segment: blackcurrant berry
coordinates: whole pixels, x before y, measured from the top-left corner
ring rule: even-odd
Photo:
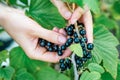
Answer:
[[[86,37],[83,38],[86,43],[88,42],[86,41],[88,41]]]
[[[58,50],[57,54],[59,55],[57,56],[62,56],[63,54],[62,50]]]
[[[63,44],[60,48],[61,50],[65,50],[66,48],[65,44],[64,46]]]
[[[81,47],[84,48],[85,48],[85,43],[80,43]]]
[[[61,63],[60,66],[61,71],[65,71],[67,68],[67,67],[65,63]]]
[[[83,36],[84,35],[86,35],[86,31],[83,29],[79,31],[79,34]]]
[[[87,49],[89,50],[93,50],[94,46],[94,44],[90,43],[87,44]]]
[[[83,50],[83,56],[86,56],[88,52],[85,50]]]
[[[80,38],[80,43],[84,43],[85,42],[84,38]]]
[[[68,69],[72,68],[71,67],[71,60],[70,59],[66,59],[65,63],[66,63]]]
[[[76,62],[76,64],[78,64],[82,63],[81,59],[77,59]]]
[[[90,53],[85,57],[88,59],[92,58],[92,54]]]
[[[73,32],[73,28],[72,27],[68,27],[67,30],[67,32]]]
[[[74,38],[74,42],[77,43],[81,42],[80,41],[79,38]]]
[[[46,45],[46,41],[45,40],[41,40],[41,42],[39,43],[41,47],[45,47]]]
[[[47,45],[48,46],[52,46],[52,43],[51,42],[47,42],[46,46]]]
[[[65,44],[66,47],[69,47],[71,44],[67,42]]]
[[[65,59],[61,59],[60,58],[59,63],[64,63]]]
[[[83,63],[79,63],[78,66],[78,67],[82,67],[83,65]]]
[[[67,31],[67,35],[72,36],[73,35],[73,31]]]
[[[86,62],[87,60],[86,56],[85,58],[84,56],[82,59],[83,62]]]
[[[71,60],[70,59],[66,59],[65,63],[66,61],[66,64],[71,64]]]
[[[48,46],[47,50],[51,52],[55,51],[53,49],[53,47],[49,46]]]
[[[68,38],[67,42],[70,44],[73,42],[73,38]]]
[[[73,36],[76,38],[77,36],[78,38],[78,36],[77,32],[74,32]]]
[[[71,24],[69,27],[73,29],[75,28],[74,25]]]
[[[53,49],[55,52],[58,51],[59,48],[58,45],[55,45],[54,44]]]

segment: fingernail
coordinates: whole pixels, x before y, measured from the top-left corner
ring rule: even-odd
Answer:
[[[67,12],[66,11],[65,16],[68,20],[71,16],[72,15],[71,12]]]
[[[78,20],[76,19],[72,19],[71,22],[71,24],[73,24]]]
[[[66,42],[66,38],[65,37],[60,35],[58,38],[58,41],[61,43],[65,43]]]

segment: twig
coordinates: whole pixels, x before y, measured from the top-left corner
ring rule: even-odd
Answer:
[[[70,11],[73,12],[73,11],[68,2],[66,3]]]
[[[75,54],[73,52],[71,59],[72,57],[72,61],[74,70],[74,80],[78,80],[79,78],[79,74],[78,74],[76,65],[75,58]]]
[[[73,59],[71,59],[73,64],[74,74],[74,80],[79,80],[79,74],[77,70],[75,59],[75,54],[73,53],[71,57]],[[72,9],[68,3],[67,4],[67,5],[71,12],[73,13],[75,9],[75,3],[72,4]],[[80,38],[79,29],[78,31],[77,21],[74,25],[77,33]]]

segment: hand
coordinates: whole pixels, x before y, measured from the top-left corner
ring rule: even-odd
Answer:
[[[92,16],[90,11],[88,7],[86,6],[85,5],[83,10],[81,7],[77,7],[72,14],[71,12],[65,4],[65,3],[60,0],[51,0],[51,1],[58,9],[58,10],[63,17],[70,22],[69,23],[69,24],[73,24],[77,21],[84,23],[86,30],[86,35],[88,39],[88,43],[93,43],[93,25]]]
[[[52,42],[56,44],[60,44],[60,45],[65,43],[66,41],[66,37],[64,33],[64,30],[62,29],[58,30],[57,28],[54,28],[53,31],[45,29],[39,25],[34,21],[26,16],[25,15],[23,11],[18,10],[10,8],[6,8],[2,6],[2,8],[0,5],[0,9],[2,13],[0,13],[0,15],[3,15],[0,18],[0,26],[1,24],[4,28],[11,36],[23,49],[26,53],[28,57],[32,58],[33,59],[45,61],[52,62],[58,62],[59,60],[60,59],[66,57],[70,55],[70,51],[68,50],[65,51],[63,55],[63,56],[60,57],[56,55],[58,54],[54,52],[49,52],[44,48],[39,46],[38,43],[38,39],[41,38],[42,38],[48,41]]]

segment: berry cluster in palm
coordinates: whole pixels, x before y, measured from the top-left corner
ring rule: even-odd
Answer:
[[[48,51],[53,52],[57,52],[58,56],[62,56],[64,52],[66,49],[67,48],[72,44],[80,44],[80,45],[82,48],[83,53],[83,57],[78,57],[80,56],[75,55],[75,60],[77,69],[81,68],[87,60],[91,58],[92,57],[91,52],[91,51],[94,47],[95,46],[91,43],[87,43],[86,32],[84,25],[85,24],[79,23],[77,23],[77,30],[74,25],[70,25],[67,27],[63,29],[66,31],[66,32],[68,36],[67,38],[68,38],[65,44],[61,45],[62,46],[56,45],[43,39],[39,39],[39,44],[41,47],[45,47]],[[72,64],[70,63],[72,63],[70,59],[66,58],[68,59],[60,59],[59,64],[60,62],[60,67],[61,71],[64,71],[71,68]]]

